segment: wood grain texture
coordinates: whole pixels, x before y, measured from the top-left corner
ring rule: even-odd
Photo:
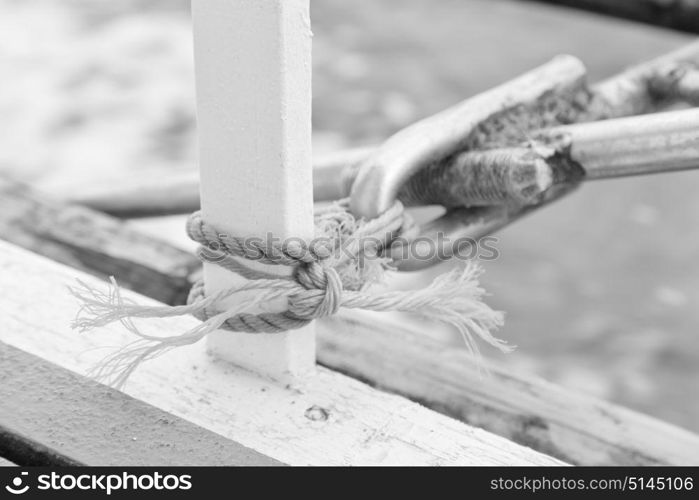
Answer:
[[[102,277],[115,276],[129,288],[136,289],[157,300],[169,303],[181,302],[186,299],[191,283],[191,274],[199,270],[200,265],[191,255],[156,238],[132,230],[126,225],[110,217],[79,206],[53,203],[39,193],[34,193],[27,187],[0,176],[0,238],[55,260]]]
[[[404,322],[392,321],[367,312],[342,313],[319,323],[319,361],[334,369],[366,381],[376,386],[405,396],[436,410],[574,464],[589,465],[699,465],[699,435],[624,408],[570,391],[534,377],[512,372],[506,365],[488,364],[490,375],[480,375],[466,351],[441,344]]]
[[[163,411],[27,353],[0,342],[0,430],[0,456],[11,458],[14,463],[25,466],[87,465],[94,466],[274,466],[280,463],[261,454]]]
[[[698,463],[696,435],[635,412],[623,409],[600,400],[583,396],[536,378],[514,373],[506,366],[491,365],[492,378],[480,378],[465,353],[431,339],[409,323],[393,321],[381,316],[358,314],[354,312],[318,322],[318,359],[321,364],[386,390],[402,394],[433,409],[565,460],[583,465],[674,464]],[[87,250],[101,256],[89,260],[90,272],[101,276],[112,271],[114,255],[103,251],[100,242],[113,235],[115,245],[132,252],[123,257],[127,262],[137,259],[140,246],[128,244],[143,238],[125,224],[85,209],[80,213],[111,221],[108,225],[92,223],[93,231],[81,241]],[[165,276],[145,284],[136,273],[118,275],[120,283],[145,295],[172,285],[172,279]],[[50,244],[50,240],[43,244],[40,236],[21,234],[27,227],[14,225],[12,240],[34,251]],[[41,204],[43,212],[62,205],[40,200],[25,190],[24,197],[33,201],[22,205],[26,209]],[[7,217],[22,219],[22,212],[0,212],[0,238],[6,238]],[[51,258],[75,268],[71,252],[64,250],[47,254]],[[74,240],[75,224],[58,224],[55,229],[66,240]],[[180,256],[179,250],[162,251],[158,265],[167,266],[171,255]],[[195,256],[184,253],[185,268],[196,269],[198,265]],[[176,294],[180,299],[169,304],[182,304],[182,294]],[[100,230],[118,225],[119,231]],[[159,241],[149,255],[163,244]],[[180,257],[169,264],[174,268]]]
[[[326,369],[318,369],[317,375],[285,387],[207,355],[204,342],[191,346],[177,349],[142,366],[130,380],[125,391],[129,395],[282,462],[294,465],[364,465],[375,464],[470,465],[559,464],[555,459],[427,409],[406,399],[379,391],[357,381]],[[82,375],[104,357],[106,347],[116,348],[134,340],[120,325],[102,328],[89,334],[78,334],[68,327],[79,306],[65,288],[79,278],[93,286],[105,286],[98,279],[5,243],[0,243],[0,287],[11,291],[0,298],[0,315],[3,319],[0,341]],[[198,322],[192,318],[175,318],[146,323],[148,331],[156,335],[165,335],[192,327]],[[156,304],[151,300],[125,290],[125,298],[143,303]]]

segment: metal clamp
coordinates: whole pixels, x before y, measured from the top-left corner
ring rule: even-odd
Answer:
[[[676,101],[695,103],[698,92],[690,83],[698,81],[695,65],[699,65],[699,42],[678,51],[625,72],[589,90],[585,83],[585,69],[576,58],[563,56],[508,83],[467,100],[452,108],[403,130],[388,140],[356,168],[345,171],[356,175],[351,191],[350,209],[358,216],[373,218],[385,211],[398,199],[414,204],[436,203],[448,207],[445,215],[411,232],[409,239],[386,250],[400,270],[424,269],[454,255],[462,241],[476,241],[574,190],[582,180],[661,172],[699,167],[699,109],[588,123],[579,123],[656,110]],[[419,247],[425,245],[437,245],[429,253]]]

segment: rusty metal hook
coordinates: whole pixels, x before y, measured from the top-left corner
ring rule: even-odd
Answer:
[[[603,122],[556,126],[564,124],[652,111],[673,100],[695,102],[699,93],[689,82],[696,82],[699,59],[699,42],[632,69],[589,90],[585,84],[585,69],[576,58],[563,56],[506,84],[467,100],[451,109],[420,122],[396,134],[360,165],[351,192],[350,208],[356,215],[372,218],[386,210],[398,197],[405,198],[406,183],[418,192],[419,201],[450,205],[449,198],[458,200],[445,215],[411,234],[415,238],[387,250],[400,270],[416,270],[431,266],[440,260],[427,258],[414,247],[431,241],[440,247],[430,256],[453,256],[455,245],[464,239],[477,240],[573,190],[581,180],[699,167],[699,111],[694,110]],[[473,179],[473,165],[486,166],[483,171],[492,176],[505,157],[511,158],[518,153],[522,155],[524,168],[516,171],[529,171],[529,180],[519,187],[533,189],[528,199],[518,199],[506,190],[511,179],[502,178],[498,186],[505,197],[496,204],[463,195],[464,180]],[[520,143],[505,150],[490,150],[495,146],[510,145],[515,141]],[[529,145],[520,145],[524,133],[531,139]],[[434,181],[434,174],[449,173],[440,181]],[[548,181],[544,165],[550,167]]]

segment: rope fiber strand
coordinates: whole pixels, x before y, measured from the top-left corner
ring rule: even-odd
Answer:
[[[297,329],[316,319],[333,315],[341,308],[406,312],[451,325],[456,328],[473,354],[478,355],[477,337],[505,352],[513,349],[490,333],[503,324],[503,313],[493,310],[482,300],[485,293],[479,284],[480,267],[473,261],[438,277],[427,287],[409,291],[370,291],[370,286],[383,280],[385,273],[391,270],[391,260],[381,256],[382,249],[411,226],[400,201],[375,220],[357,220],[349,213],[347,199],[317,211],[315,216],[316,238],[307,244],[296,239],[286,243],[267,243],[260,239],[223,235],[206,222],[198,211],[191,215],[187,224],[188,236],[200,244],[199,257],[241,275],[249,281],[242,285],[207,297],[201,280],[192,287],[187,306],[144,306],[124,298],[114,277],[106,294],[82,282],[69,290],[82,304],[72,327],[84,331],[119,321],[137,337],[135,341],[106,358],[95,371],[96,377],[120,387],[141,363],[173,348],[198,342],[214,330],[223,329],[253,334],[282,332]],[[179,316],[193,315],[203,322],[184,333],[166,337],[148,335],[135,325],[134,320]],[[281,277],[246,265],[251,261],[292,268],[290,277]],[[281,312],[259,312],[261,305],[278,298],[286,298],[288,308]]]

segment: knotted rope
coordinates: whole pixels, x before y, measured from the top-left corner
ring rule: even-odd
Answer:
[[[362,241],[386,243],[399,233],[404,223],[402,206],[398,202],[393,208],[369,223],[357,225],[344,206],[336,205],[316,214],[316,237],[310,246],[296,239],[287,244],[277,243],[267,244],[261,241],[225,236],[204,221],[198,211],[188,219],[187,232],[190,238],[201,245],[199,255],[206,261],[214,261],[220,266],[236,273],[249,280],[281,280],[276,275],[246,266],[240,259],[252,260],[264,264],[290,267],[294,273],[289,277],[288,309],[282,313],[239,314],[226,320],[223,327],[235,331],[251,333],[275,333],[300,328],[315,319],[334,314],[342,307],[382,310],[383,305],[373,302],[370,297],[357,293],[361,285],[366,283],[376,270],[369,267],[360,270],[355,264],[360,252],[374,251],[378,248],[362,249]],[[195,303],[204,297],[203,283],[199,282],[192,289],[188,302]],[[203,320],[208,319],[207,311],[201,311],[196,315]]]
[[[139,364],[172,348],[197,342],[213,331],[220,329],[251,333],[276,333],[297,329],[316,319],[333,315],[341,308],[408,312],[455,326],[472,353],[479,353],[474,335],[505,352],[511,348],[490,333],[503,324],[503,314],[492,309],[481,300],[485,292],[478,284],[480,268],[473,262],[436,278],[429,287],[410,291],[369,291],[370,286],[381,281],[386,271],[391,269],[390,259],[382,256],[382,251],[399,235],[409,230],[411,223],[399,202],[378,218],[371,220],[357,220],[349,213],[346,200],[319,211],[315,216],[316,238],[308,243],[296,239],[282,243],[225,235],[206,222],[198,211],[187,222],[187,234],[200,245],[199,256],[203,261],[212,262],[249,280],[241,285],[207,297],[202,281],[193,285],[187,306],[143,306],[124,298],[114,278],[106,294],[81,282],[70,290],[82,303],[73,326],[83,331],[118,321],[139,338],[107,358],[96,370],[96,375],[116,385],[122,385]],[[203,323],[183,333],[167,337],[153,336],[143,332],[133,323],[134,319],[180,316],[189,314],[196,316]],[[280,298],[286,299],[287,308],[281,312],[261,311],[266,303]],[[290,273],[283,275],[257,269],[252,262],[288,268]]]

